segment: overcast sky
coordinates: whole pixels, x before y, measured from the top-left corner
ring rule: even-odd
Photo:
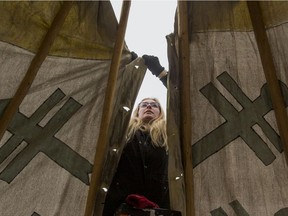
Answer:
[[[145,54],[154,55],[158,57],[162,66],[168,71],[167,47],[166,36],[174,32],[174,20],[177,4],[176,0],[161,0],[156,1],[148,0],[132,0],[130,9],[128,22],[125,37],[125,41],[130,51],[134,51],[139,57]],[[160,80],[153,75],[147,70],[146,74],[136,101],[137,105],[144,97],[155,97],[159,99],[161,104],[166,111],[166,93],[167,91]],[[122,0],[111,0],[116,16],[119,21],[122,4]]]

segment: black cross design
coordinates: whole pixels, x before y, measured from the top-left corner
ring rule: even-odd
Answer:
[[[252,102],[239,87],[235,81],[231,78],[227,72],[224,72],[216,78],[220,81],[220,82],[231,94],[243,108],[239,113],[233,106],[218,90],[212,83],[210,83],[203,87],[200,91],[226,120],[224,123],[198,141],[192,146],[193,162],[193,166],[195,167],[209,157],[223,148],[238,137],[241,137],[250,148],[254,151],[256,155],[266,166],[272,163],[276,158],[267,145],[255,131],[252,127],[257,124],[259,125],[267,137],[279,152],[283,151],[279,135],[275,131],[264,118],[265,115],[273,109],[272,106],[267,84],[263,85],[260,96]],[[280,82],[281,88],[285,99],[288,99],[288,88],[284,83]]]
[[[234,211],[237,216],[249,216],[248,212],[245,209],[240,203],[238,200],[235,200],[229,203],[230,207],[232,207]],[[223,207],[218,207],[220,208],[215,209],[211,211],[210,210],[211,216],[228,216],[228,214],[221,208]],[[288,209],[286,206],[275,213],[274,216],[287,216],[288,214]]]
[[[27,165],[39,152],[43,152],[47,156],[59,165],[86,184],[89,185],[89,178],[88,174],[92,172],[92,166],[87,159],[84,158],[63,142],[59,140],[54,136],[59,129],[71,118],[81,106],[79,103],[72,98],[69,98],[59,111],[54,115],[44,127],[39,126],[38,124],[52,108],[64,98],[65,94],[58,88],[33,114],[29,119],[26,116],[19,112],[15,115],[7,130],[13,134],[10,138],[0,149],[0,164],[20,145],[23,140],[27,142],[27,146],[10,162],[0,174],[0,179],[10,183]],[[9,101],[10,100],[0,100],[0,114],[2,113]]]
[[[249,214],[247,212],[239,202],[238,200],[235,200],[228,204],[233,208],[233,209],[237,216],[249,216]],[[226,212],[220,207],[221,208],[218,208],[210,212],[212,216],[228,216]]]

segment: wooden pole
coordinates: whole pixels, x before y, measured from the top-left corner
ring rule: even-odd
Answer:
[[[252,23],[254,30],[254,32],[258,47],[262,64],[266,79],[271,98],[280,135],[286,159],[286,163],[288,163],[288,126],[287,113],[285,108],[283,96],[282,96],[279,83],[276,72],[275,66],[273,60],[272,54],[269,43],[266,33],[265,26],[262,15],[260,7],[259,2],[253,1],[248,1],[247,3]]]
[[[179,61],[180,93],[181,127],[180,131],[181,131],[182,160],[184,172],[186,198],[186,216],[195,216],[194,191],[194,185],[192,157],[191,134],[191,122],[190,83],[190,56],[189,43],[188,20],[187,1],[178,0],[178,17],[179,25],[178,29],[179,45]]]
[[[15,94],[5,109],[1,117],[0,122],[0,140],[1,140],[10,122],[15,114],[18,110],[20,105],[27,94],[42,64],[49,52],[52,45],[60,30],[61,29],[66,17],[68,14],[73,4],[73,1],[65,1],[54,19],[49,30],[48,31],[43,40],[36,55],[34,57],[26,73],[17,90]]]
[[[94,161],[94,164],[91,178],[91,182],[88,193],[85,212],[85,216],[91,216],[93,213],[94,205],[96,198],[96,193],[100,190],[101,182],[102,169],[104,165],[105,155],[107,146],[108,138],[108,131],[113,109],[113,104],[116,84],[122,51],[123,49],[125,33],[128,20],[128,18],[131,2],[127,0],[128,1],[123,1],[120,19],[119,26],[115,43],[114,52],[111,63],[107,86],[105,96],[103,111],[102,119],[101,120],[100,131],[98,139]]]

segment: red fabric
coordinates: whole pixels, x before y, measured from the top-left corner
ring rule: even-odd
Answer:
[[[132,205],[132,206],[140,209],[149,208],[159,208],[159,206],[155,203],[149,200],[144,196],[139,195],[135,194],[131,194],[127,196],[125,201],[126,201],[127,204]]]

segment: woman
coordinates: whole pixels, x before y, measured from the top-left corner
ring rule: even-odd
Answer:
[[[162,208],[169,208],[168,174],[168,150],[166,130],[166,124],[164,112],[158,100],[154,98],[144,98],[139,104],[133,113],[132,117],[129,124],[127,136],[127,142],[120,159],[117,170],[107,193],[103,211],[103,216],[112,216],[120,205],[125,202],[126,197],[131,194],[137,194],[145,197],[158,205]]]

